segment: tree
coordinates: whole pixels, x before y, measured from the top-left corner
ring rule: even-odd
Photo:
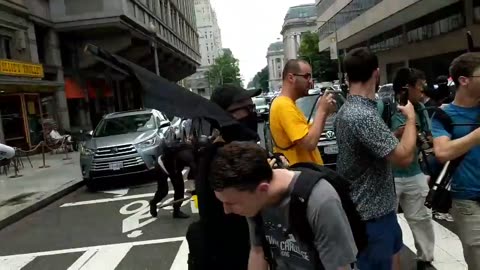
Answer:
[[[211,87],[213,88],[219,85],[228,83],[235,84],[241,86],[242,84],[242,80],[240,74],[239,61],[235,58],[230,50],[224,49],[223,55],[215,59],[215,63],[212,65],[210,67],[206,73],[207,78]]]
[[[320,82],[323,81],[333,81],[337,79],[338,65],[336,60],[332,61],[330,58],[330,54],[329,51],[319,52],[319,46],[318,48],[319,39],[318,34],[310,32],[302,34],[302,40],[300,45],[299,54],[299,58],[308,61],[312,66],[313,78]]]
[[[248,88],[253,88],[262,89],[264,93],[265,92],[268,92],[268,86],[269,76],[268,65],[261,70],[262,71],[257,72],[257,73],[252,80],[248,85]]]

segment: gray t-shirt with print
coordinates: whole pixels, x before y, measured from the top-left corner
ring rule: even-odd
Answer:
[[[351,264],[356,261],[357,250],[348,220],[343,210],[340,199],[332,186],[326,180],[322,180],[317,183],[313,189],[308,202],[307,211],[307,218],[311,226],[315,237],[314,242],[321,262],[326,270],[335,270],[339,267]],[[293,235],[286,232],[289,227],[289,213],[290,193],[275,207],[264,209],[261,214],[263,219],[266,238],[270,245],[271,249],[279,270],[286,270],[290,269],[301,270],[312,270],[316,269],[314,263],[315,251],[308,248],[306,244],[297,242]],[[250,238],[252,246],[262,246],[262,237],[253,218],[248,218],[248,222],[250,231]],[[297,172],[290,186],[290,191],[292,191],[299,174]]]
[[[357,209],[363,220],[368,220],[381,217],[395,210],[396,204],[396,199],[392,169],[391,165],[386,158],[396,147],[400,143],[382,119],[377,110],[377,105],[375,101],[361,96],[350,96],[337,114],[335,122],[335,129],[339,153],[337,157],[337,172],[351,182],[351,198],[357,205]]]

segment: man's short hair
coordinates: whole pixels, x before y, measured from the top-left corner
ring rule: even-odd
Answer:
[[[309,65],[309,63],[307,61],[299,59],[292,59],[288,60],[284,67],[282,74],[282,80],[286,80],[289,73],[296,74],[297,74],[301,71],[300,64],[301,62]]]
[[[378,69],[379,65],[378,59],[376,55],[372,53],[367,47],[362,47],[351,50],[346,56],[343,62],[344,67],[346,74],[347,72],[348,80],[351,83],[359,82],[364,83],[368,81],[372,76],[373,72]]]
[[[474,71],[480,67],[480,52],[472,52],[470,53],[466,53],[461,55],[453,60],[450,66],[450,75],[452,79],[457,87],[460,85],[459,81],[459,77],[463,76],[468,77],[473,75]]]
[[[272,178],[273,172],[267,160],[267,154],[265,150],[255,143],[249,142],[232,142],[218,149],[216,154],[211,164],[210,173],[210,181],[213,189],[219,191],[229,188],[234,188],[243,191],[254,191],[261,182],[269,182]]]
[[[398,94],[403,91],[403,87],[407,86],[415,87],[416,84],[418,80],[425,80],[426,76],[424,72],[420,70],[413,68],[409,68],[403,67],[405,68],[400,68],[396,73],[393,82],[393,88],[395,93]]]

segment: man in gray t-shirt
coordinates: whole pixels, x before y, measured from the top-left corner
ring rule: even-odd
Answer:
[[[249,270],[266,270],[267,266],[262,247],[262,242],[265,236],[278,270],[298,269],[303,270],[326,269],[326,270],[351,269],[350,265],[356,261],[357,250],[350,226],[339,197],[334,188],[325,180],[320,180],[314,187],[307,203],[306,216],[314,236],[311,242],[315,249],[306,243],[299,241],[290,233],[289,226],[290,195],[298,178],[301,173],[282,169],[272,169],[268,163],[265,150],[253,143],[235,142],[226,145],[218,150],[217,154],[212,163],[210,179],[217,197],[223,204],[225,213],[233,213],[247,217],[249,223],[251,247],[249,262]],[[252,218],[260,214],[263,218],[263,225],[258,223]],[[324,268],[319,268],[318,260]]]

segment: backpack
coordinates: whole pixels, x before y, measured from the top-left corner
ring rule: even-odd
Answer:
[[[366,223],[361,218],[350,196],[350,183],[344,178],[329,168],[313,163],[296,163],[288,169],[301,172],[295,183],[291,196],[289,214],[289,227],[288,231],[294,235],[298,240],[305,244],[316,253],[316,248],[313,241],[314,235],[307,218],[307,206],[312,189],[320,180],[325,179],[337,192],[350,225],[357,249],[360,253],[366,247],[367,241]],[[269,264],[271,269],[275,269],[275,261],[272,257],[268,242],[265,237],[262,243],[266,260]],[[263,228],[263,221],[259,214],[255,219],[259,229]],[[321,262],[317,253],[315,257],[317,266],[321,266]]]

